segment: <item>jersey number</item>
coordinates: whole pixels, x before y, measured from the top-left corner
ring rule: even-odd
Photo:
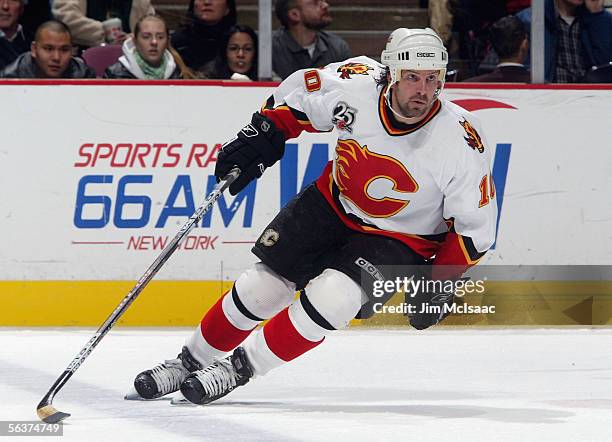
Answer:
[[[491,174],[483,176],[481,180],[479,187],[480,191],[480,197],[479,208],[489,204],[490,200],[495,198],[495,187],[494,182]]]

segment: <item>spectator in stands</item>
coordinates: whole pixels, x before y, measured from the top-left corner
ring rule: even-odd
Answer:
[[[189,68],[195,71],[206,74],[210,73],[214,68],[215,59],[219,55],[223,45],[224,37],[230,28],[236,24],[236,7],[235,0],[190,0],[185,22],[181,28],[172,35],[172,45],[181,56]]]
[[[45,22],[53,19],[51,12],[51,0],[24,0],[25,5],[23,14],[20,20],[24,30],[28,34],[33,36],[40,25]]]
[[[109,18],[117,17],[121,19],[125,38],[131,33],[137,21],[145,15],[153,15],[155,11],[149,0],[114,1],[110,0],[53,0],[52,11],[55,17],[67,24],[71,31],[74,44],[84,48],[95,46],[105,43],[105,36],[102,23]]]
[[[450,8],[454,18],[453,27],[454,34],[458,37],[456,42],[458,49],[456,53],[460,59],[466,62],[464,77],[472,77],[494,69],[497,63],[497,58],[491,63],[489,51],[489,31],[492,24],[507,14],[505,0],[449,0]]]
[[[612,61],[612,14],[604,10],[603,0],[545,0],[545,46],[544,50],[545,64],[545,78],[546,82],[571,83],[579,82],[590,67],[604,64]],[[527,8],[517,15],[530,30],[531,16],[531,8]]]
[[[231,27],[226,37],[222,52],[217,58],[214,71],[210,78],[249,81],[258,79],[257,64],[257,36],[255,32],[251,27],[244,25],[238,25]]]
[[[507,0],[506,3],[506,9],[509,15],[510,14],[515,14],[520,11],[531,6],[531,0]]]
[[[141,18],[135,25],[133,37],[129,37],[123,44],[123,54],[116,63],[107,68],[104,74],[103,78],[128,79],[176,79],[181,78],[181,71],[169,50],[170,34],[165,21],[158,15],[148,15]]]
[[[429,26],[439,35],[446,44],[450,41],[452,32],[453,15],[450,8],[449,0],[429,0],[428,5]]]
[[[14,50],[11,45],[9,41],[4,37],[0,37],[0,70],[4,68],[4,67],[12,62],[16,58]]]
[[[499,58],[499,63],[494,71],[475,77],[470,78],[464,81],[471,82],[511,82],[526,83],[530,82],[530,74],[523,64],[529,51],[529,42],[526,30],[523,24],[517,17],[509,15],[500,19],[491,26],[490,33],[490,40],[494,50]]]
[[[19,22],[24,10],[24,7],[27,2],[26,0],[0,0],[0,69],[11,63],[22,53],[29,51],[32,39],[31,34],[27,33]]]
[[[275,12],[283,27],[273,33],[273,71],[283,79],[298,70],[311,67],[321,67],[333,62],[341,61],[351,57],[349,46],[343,39],[332,33],[322,30],[332,23],[328,2],[324,0],[276,0]]]
[[[31,47],[31,51],[20,55],[15,61],[0,72],[0,78],[95,78],[95,72],[85,64],[83,60],[72,56],[72,42],[69,28],[63,22],[52,20],[42,24],[38,29]]]

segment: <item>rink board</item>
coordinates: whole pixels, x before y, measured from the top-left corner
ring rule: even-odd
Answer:
[[[612,305],[610,298],[612,291],[612,283],[599,281],[573,282],[537,282],[490,283],[484,295],[469,295],[456,302],[461,305],[496,307],[493,313],[468,312],[451,315],[444,321],[444,326],[511,326],[612,325]],[[134,285],[132,281],[38,281],[34,282],[4,281],[0,283],[0,324],[4,326],[98,326],[105,320]],[[198,324],[203,315],[231,286],[231,282],[211,281],[152,281],[117,324],[128,326],[192,326]],[[371,320],[353,320],[351,326],[381,327],[386,326],[407,326],[406,316],[397,311],[376,314]],[[386,306],[399,306],[403,300],[398,294]]]
[[[172,83],[168,86],[125,82],[118,86],[103,82],[51,84],[14,81],[1,84],[3,100],[0,119],[12,122],[4,131],[0,156],[0,186],[3,190],[0,220],[0,289],[0,325],[95,325],[108,314],[149,266],[214,184],[214,166],[219,145],[232,136],[273,91],[272,84],[252,86],[216,83]],[[612,179],[612,127],[605,122],[612,120],[612,87],[474,87],[453,85],[445,90],[444,97],[473,111],[484,122],[486,145],[493,152],[492,168],[500,212],[497,241],[482,263],[520,265],[612,265],[612,205],[606,203]],[[256,262],[250,249],[269,220],[297,192],[316,177],[327,160],[333,156],[335,133],[307,134],[288,144],[284,159],[238,197],[224,196],[198,225],[124,318],[125,325],[192,325],[242,271]],[[607,288],[594,290],[578,288],[570,301],[545,300],[557,317],[546,311],[520,316],[525,309],[542,302],[538,295],[515,302],[515,315],[496,315],[498,323],[577,324],[590,318],[595,323],[608,323],[606,299]],[[490,323],[468,315],[452,319],[464,324]]]

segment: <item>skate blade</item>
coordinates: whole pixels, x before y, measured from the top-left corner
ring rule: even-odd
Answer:
[[[166,401],[170,400],[170,396],[163,396],[158,398],[148,399],[141,397],[133,387],[129,392],[125,394],[124,399],[124,400],[135,401]]]
[[[138,401],[146,401],[146,399],[142,398],[137,392],[134,388],[132,388],[125,394],[124,399],[125,400]]]
[[[172,398],[172,399],[170,403],[172,406],[197,406],[197,405],[189,401],[179,392]]]

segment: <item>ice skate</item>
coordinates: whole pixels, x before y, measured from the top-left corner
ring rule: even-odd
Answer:
[[[181,406],[194,407],[197,405],[187,400],[179,390],[177,393],[172,396],[170,403],[170,405],[175,406]]]
[[[178,391],[183,380],[192,372],[202,368],[200,363],[195,360],[187,348],[183,347],[182,352],[178,355],[176,359],[167,360],[151,369],[144,371],[137,375],[134,381],[134,389],[124,396],[126,400],[147,400],[156,399],[165,395]]]
[[[252,368],[249,363],[245,352],[242,347],[237,347],[231,356],[217,361],[203,370],[199,370],[189,374],[180,386],[181,392],[186,399],[193,403],[201,405],[212,402],[226,395],[239,386],[245,385],[253,375]]]

